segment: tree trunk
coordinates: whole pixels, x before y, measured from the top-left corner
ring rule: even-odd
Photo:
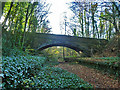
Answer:
[[[4,22],[2,23],[3,27],[3,29],[5,25],[7,20],[10,15],[11,10],[13,6],[13,2],[11,2],[10,8],[8,12],[6,17],[5,18]]]
[[[18,9],[18,5],[20,4],[17,4],[15,8],[15,11],[11,20],[10,30],[9,28],[10,32],[11,30],[13,23],[14,18]]]
[[[27,10],[25,22],[24,31],[23,38],[22,45],[21,49],[23,49],[25,41],[25,38],[26,28],[28,17],[30,4],[29,3]]]
[[[94,20],[94,13],[92,11],[92,20],[93,32],[93,38],[95,38],[95,31]]]
[[[84,36],[84,32],[83,23],[83,14],[82,17],[82,22],[81,26],[82,30],[82,38]]]
[[[2,6],[1,4],[2,8],[2,15],[3,13],[3,12],[5,5],[6,2],[2,2]]]

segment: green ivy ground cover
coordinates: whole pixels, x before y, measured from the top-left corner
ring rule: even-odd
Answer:
[[[46,66],[42,65],[46,63],[46,58],[42,57],[32,56],[20,56],[18,57],[3,57],[2,60],[2,65],[3,73],[2,78],[3,76],[3,82],[2,84],[4,89],[9,88],[92,88],[92,86],[86,82],[85,82],[74,74],[68,72],[60,68],[51,67],[44,65]]]

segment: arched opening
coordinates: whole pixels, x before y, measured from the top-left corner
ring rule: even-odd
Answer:
[[[40,47],[36,50],[40,50],[41,51],[50,47],[56,46],[60,46],[69,48],[76,51],[76,53],[77,51],[79,55],[80,53],[80,56],[82,52],[82,56],[88,56],[89,55],[89,51],[85,48],[82,46],[81,47],[74,44],[68,43],[51,43],[53,44],[49,43],[47,44],[40,45]]]
[[[48,56],[49,60],[51,58],[53,62],[53,58],[54,59],[60,62],[60,61],[64,61],[64,58],[73,57],[80,57],[81,56],[83,52],[81,51],[80,51],[73,46],[64,44],[65,45],[61,44],[57,45],[59,44],[48,44],[50,45],[43,46],[38,49],[39,50],[46,55],[47,58]]]
[[[72,49],[67,47],[59,46],[51,46],[53,47],[49,47],[41,51],[44,52],[47,56],[47,57],[55,59],[58,59],[56,60],[60,62],[65,60],[64,59],[64,58],[71,57],[78,57],[81,55],[79,53]],[[64,54],[64,55],[63,56],[63,54]]]
[[[83,50],[74,45],[71,45],[71,43],[66,43],[68,44],[64,43],[54,43],[52,44],[48,44],[42,45],[37,49],[39,50],[43,50],[50,47],[57,46],[61,46],[69,48],[74,50],[79,53],[79,51],[83,52]]]

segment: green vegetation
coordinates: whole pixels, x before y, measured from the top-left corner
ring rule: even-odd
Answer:
[[[113,60],[111,61],[116,60],[118,61],[120,58],[118,57],[95,57],[95,59],[102,59],[107,61],[108,60]]]
[[[120,76],[120,58],[116,56],[120,56],[120,34],[119,36],[120,28],[119,20],[120,18],[120,11],[118,7],[118,3],[112,2],[105,3],[105,2],[101,3],[93,2],[95,3],[88,2],[83,3],[79,2],[72,2],[69,4],[70,8],[74,15],[70,19],[69,23],[66,16],[63,18],[65,22],[62,27],[64,26],[65,32],[66,35],[78,36],[83,37],[88,37],[111,40],[108,45],[109,46],[105,46],[107,52],[117,52],[113,54],[108,56],[114,56],[116,57],[109,57],[105,55],[106,57],[99,57],[100,55],[99,53],[104,53],[105,52],[104,48],[99,48],[95,52],[99,54],[96,58],[94,54],[93,57],[87,58],[88,57],[83,57],[84,55],[82,51],[79,54],[75,51],[65,47],[55,47],[49,48],[44,51],[39,52],[34,50],[31,46],[31,38],[28,34],[34,35],[36,33],[51,33],[51,28],[50,23],[47,17],[50,13],[49,11],[51,5],[44,1],[45,0],[40,0],[40,2],[2,2],[2,22],[1,20],[2,26],[2,34],[0,37],[0,44],[2,41],[2,45],[0,45],[0,51],[2,48],[2,56],[0,63],[0,69],[2,66],[2,71],[0,71],[0,76],[2,79],[2,85],[0,82],[0,88],[3,87],[3,89],[16,88],[58,88],[94,88],[90,84],[84,81],[76,75],[59,68],[53,66],[57,65],[59,60],[64,59],[65,55],[65,61],[70,61],[79,62],[79,64],[85,65],[91,68],[91,67],[112,73],[113,74],[118,77]],[[116,40],[112,40],[116,35]],[[93,54],[92,47],[91,49],[91,54]],[[66,30],[67,26],[69,29]],[[106,5],[109,4],[109,7]],[[102,51],[99,50],[104,50]],[[1,38],[2,35],[2,39]]]
[[[119,63],[120,65],[119,58],[120,57],[104,57],[90,58],[84,57],[86,58],[81,57],[83,58],[78,57],[78,58],[73,57],[71,58],[65,58],[65,61],[68,62],[76,62],[82,65],[83,65],[87,66],[91,68],[91,67],[102,71],[105,72],[115,75],[117,78],[118,76],[119,78],[120,74],[119,68],[120,69]]]
[[[68,72],[64,70],[59,68],[51,67],[44,65],[46,62],[46,58],[42,57],[34,56],[20,56],[16,57],[12,56],[14,57],[3,57],[3,75],[3,87],[4,89],[11,88],[92,88],[92,86],[86,82],[85,82],[74,74]]]
[[[50,47],[44,50],[44,53],[45,57],[56,59],[58,60],[59,59],[63,59],[63,52],[66,58],[67,57],[68,57],[72,55],[72,57],[75,56],[73,57],[80,56],[76,51],[66,47],[65,46],[63,51],[63,47],[59,46],[60,47],[54,46],[52,47]]]
[[[3,48],[3,55],[9,55],[10,57],[11,50],[15,48],[25,51],[25,49],[30,48],[30,37],[29,38],[27,33],[29,33],[33,34],[37,32],[42,33],[49,33],[51,31],[50,28],[49,24],[49,20],[46,18],[49,13],[49,11],[50,5],[43,1],[39,2],[32,2],[34,3],[28,2],[2,2],[2,20],[2,30],[3,42],[2,40]],[[10,52],[7,51],[9,50]],[[42,10],[39,10],[40,9]]]
[[[120,15],[119,16],[120,12],[120,11],[118,2],[100,2],[102,1],[98,2],[97,1],[95,2],[84,2],[84,3],[79,0],[75,1],[74,1],[68,4],[70,9],[73,13],[73,14],[70,19],[70,22],[68,22],[66,18],[68,16],[64,16],[64,19],[66,19],[66,22],[70,24],[65,26],[68,28],[68,27],[72,30],[69,30],[65,31],[69,33],[65,33],[69,35],[72,31],[72,35],[86,37],[100,38],[104,38],[109,40],[113,37],[115,33],[119,33],[120,30],[119,29],[120,25],[116,23],[119,23]]]

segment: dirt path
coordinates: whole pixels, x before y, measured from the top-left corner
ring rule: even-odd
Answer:
[[[118,82],[118,80],[114,80],[112,75],[110,78],[110,76],[103,74],[99,71],[95,69],[89,68],[85,66],[79,64],[75,64],[71,65],[68,63],[59,63],[61,64],[54,66],[57,67],[58,67],[73,73],[80,77],[81,78],[85,81],[86,81],[91,84],[96,88],[118,88],[119,87],[120,88],[118,85],[119,85]]]

